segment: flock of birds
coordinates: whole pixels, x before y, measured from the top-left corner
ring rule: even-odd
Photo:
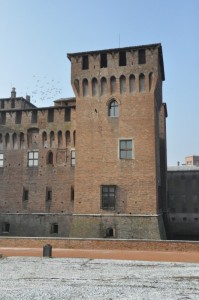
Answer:
[[[31,87],[32,85],[32,87],[30,92],[30,88],[27,87],[26,90],[26,95],[29,95],[32,103],[36,104],[40,104],[42,102],[52,102],[60,97],[62,90],[60,86],[60,81],[59,81],[52,79],[47,78],[47,76],[46,76],[39,78],[38,76],[34,75],[33,74],[31,82],[32,81]]]

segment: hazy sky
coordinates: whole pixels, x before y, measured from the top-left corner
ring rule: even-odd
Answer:
[[[163,85],[163,99],[167,104],[168,111],[167,132],[168,165],[176,165],[177,161],[184,162],[184,157],[192,154],[199,155],[199,120],[198,116],[199,110],[199,98],[198,94],[199,80],[199,0],[88,0],[0,0],[0,98],[10,96],[11,87],[16,87],[17,96],[31,95],[32,102],[39,107],[53,105],[53,100],[63,97],[74,96],[70,84],[70,62],[66,57],[66,53],[84,51],[107,49],[117,47],[123,47],[156,43],[162,43],[166,79]]]

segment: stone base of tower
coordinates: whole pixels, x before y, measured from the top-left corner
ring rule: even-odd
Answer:
[[[162,214],[156,215],[109,215],[79,214],[74,214],[72,220],[72,224],[71,228],[70,237],[85,238],[105,238],[111,237],[121,239],[140,239],[165,240],[166,236]]]

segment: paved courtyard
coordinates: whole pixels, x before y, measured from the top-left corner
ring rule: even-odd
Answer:
[[[0,259],[0,299],[11,299],[15,300],[22,299],[61,299],[110,299],[165,299],[199,299],[199,264],[191,263],[172,263],[114,260],[85,259],[71,258],[50,258],[28,257],[7,257]]]

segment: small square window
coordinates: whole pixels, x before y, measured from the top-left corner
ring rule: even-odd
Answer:
[[[132,140],[120,140],[120,147],[119,145],[120,149],[119,148],[120,155],[119,153],[120,159],[132,159],[133,157]]]
[[[71,166],[75,166],[76,158],[75,150],[71,150]]]
[[[1,169],[4,165],[4,154],[0,153],[0,167]]]
[[[29,167],[33,167],[38,166],[38,151],[30,151],[32,152],[28,152],[28,165]]]
[[[103,185],[101,188],[101,194],[102,198],[101,207],[103,209],[115,209],[116,201],[116,186],[112,185]]]

